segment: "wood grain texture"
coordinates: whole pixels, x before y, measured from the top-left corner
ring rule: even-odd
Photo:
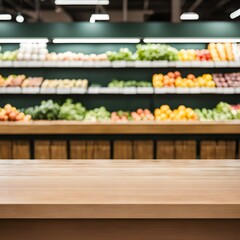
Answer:
[[[94,141],[93,153],[93,157],[91,158],[96,159],[109,159],[111,158],[110,153],[111,152],[110,147],[110,141],[105,141],[101,140],[99,141]]]
[[[154,145],[153,141],[149,140],[140,140],[138,141],[133,141],[133,158],[136,159],[153,159],[154,157]]]
[[[204,159],[235,159],[236,157],[236,141],[228,141],[230,140],[224,141],[222,140],[218,141],[214,141],[210,140],[212,141],[201,141],[200,148],[201,158]]]
[[[166,141],[160,140],[162,141],[157,141],[156,158],[159,159],[174,159],[175,157],[175,142],[173,141]]]
[[[69,219],[73,218],[96,219],[126,219],[130,218],[141,219],[204,219],[208,218],[231,219],[240,219],[240,160],[208,160],[204,161],[194,160],[94,160],[70,160],[66,161],[42,160],[29,161],[19,160],[14,161],[8,160],[0,160],[0,218],[38,218],[50,218]]]
[[[18,140],[16,141],[12,141],[12,158],[15,159],[30,159],[30,143],[31,142],[22,140]]]
[[[203,159],[216,159],[217,155],[216,154],[217,142],[215,141],[209,140],[205,140],[207,141],[201,141],[200,144],[200,158]]]
[[[71,141],[70,142],[70,159],[87,159],[86,148],[86,141],[77,140],[73,140]]]
[[[0,159],[12,159],[12,143],[11,141],[7,141],[1,140],[0,143]]]
[[[35,140],[34,143],[34,158],[37,159],[51,159],[51,150],[50,152],[51,141],[45,140]]]
[[[66,159],[68,158],[67,153],[67,141],[57,140],[53,140],[55,141],[51,141],[50,146],[50,153],[51,159]]]
[[[114,140],[113,151],[113,158],[116,159],[133,159],[133,143],[132,141],[122,140],[116,140],[115,142]]]
[[[152,121],[148,122],[111,123],[108,122],[104,123],[93,123],[73,121],[34,121],[32,122],[18,122],[14,123],[8,122],[2,122],[0,126],[0,134],[12,135],[17,134],[41,134],[88,134],[240,134],[240,121],[224,121],[202,122],[197,121],[195,122],[156,122]]]
[[[109,159],[111,158],[110,154],[111,152],[110,145],[110,141],[102,141],[104,140],[99,141],[93,140],[95,141],[86,141],[72,140],[74,141],[70,141],[70,159]]]
[[[175,159],[196,159],[196,141],[192,140],[187,140],[183,141],[175,141]]]
[[[240,232],[240,220],[0,220],[0,235],[2,240],[83,240],[161,240],[239,240]]]

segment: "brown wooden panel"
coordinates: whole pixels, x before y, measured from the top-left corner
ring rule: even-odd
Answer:
[[[71,141],[70,144],[70,158],[73,159],[110,159],[110,141],[95,141],[91,140],[93,141]]]
[[[226,141],[226,153],[225,158],[228,159],[235,159],[236,157],[236,141]]]
[[[226,155],[226,141],[217,141],[216,150],[216,159],[224,159]]]
[[[159,159],[174,159],[175,153],[175,146],[174,141],[157,141],[156,158]]]
[[[133,141],[133,158],[136,159],[153,159],[154,157],[154,146],[153,141],[149,140],[149,141],[140,140],[138,141]]]
[[[50,141],[46,140],[38,140],[34,141],[34,158],[37,159],[51,159],[50,150]]]
[[[94,141],[92,140],[87,141],[85,142],[86,146],[86,159],[93,159],[94,157]]]
[[[118,141],[114,141],[114,150],[113,148],[114,154],[114,159],[133,159],[133,145],[132,141],[128,141],[116,140]]]
[[[30,159],[30,143],[29,141],[19,140],[17,141],[13,141],[12,144],[12,158],[15,159]]]
[[[1,140],[0,143],[0,159],[12,159],[12,143],[11,141],[7,141]]]
[[[192,140],[186,140],[182,141],[175,141],[175,159],[196,159],[196,141]]]
[[[67,141],[66,141],[55,140],[50,142],[50,153],[51,159],[65,159],[69,158],[67,156]]]
[[[86,148],[87,148],[86,143],[86,141],[76,140],[72,140],[74,141],[70,141],[70,159],[87,159]]]
[[[65,240],[69,239],[74,240],[138,240],[218,240],[239,240],[240,232],[240,220],[207,220],[203,219],[197,220],[161,220],[163,219],[155,220],[110,220],[57,220],[34,220],[0,220],[0,234],[2,240]]]
[[[216,159],[216,153],[217,143],[218,142],[214,141],[203,140],[202,142],[201,140],[200,147],[200,158],[203,159]]]
[[[111,155],[110,157],[110,141],[94,141],[93,148],[93,159],[110,159]]]
[[[238,159],[240,159],[240,140],[238,143]]]

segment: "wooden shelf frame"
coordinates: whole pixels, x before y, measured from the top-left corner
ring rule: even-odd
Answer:
[[[198,121],[194,122],[158,122],[154,121],[138,122],[117,123],[109,122],[93,122],[95,123],[88,122],[66,121],[43,121],[21,122],[0,122],[0,135],[47,135],[71,134],[76,135],[89,134],[93,135],[110,134],[201,134],[240,134],[240,121],[236,120],[232,121],[210,121],[202,122]]]

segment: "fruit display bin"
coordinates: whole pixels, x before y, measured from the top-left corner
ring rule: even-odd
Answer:
[[[34,122],[1,123],[0,128],[1,141],[0,142],[0,159],[101,159],[186,159],[232,159],[240,157],[239,147],[240,147],[239,137],[240,133],[240,121],[197,122],[167,122],[159,123],[150,121],[139,123],[114,123],[110,122],[100,123],[95,123],[71,121],[32,121]]]
[[[71,159],[75,158],[96,159],[190,159],[204,159],[239,158],[240,126],[239,121],[173,122],[138,122],[116,123],[110,122],[98,123],[63,121],[33,121],[28,123],[20,122],[0,122],[0,159]],[[94,62],[52,61],[20,61],[0,61],[0,75],[7,76],[13,74],[46,79],[88,79],[90,88],[79,89],[58,89],[54,88],[42,89],[37,87],[28,89],[18,87],[0,88],[0,107],[8,103],[21,109],[39,105],[40,101],[51,99],[56,102],[61,102],[69,96],[76,102],[81,102],[88,110],[104,106],[111,112],[119,110],[128,111],[134,111],[139,108],[148,109],[152,112],[161,105],[167,104],[172,108],[176,108],[181,104],[193,109],[212,108],[222,101],[234,105],[239,104],[239,88],[234,87],[202,88],[150,88],[129,87],[123,88],[107,88],[108,84],[115,79],[127,81],[128,80],[147,81],[151,83],[153,74],[180,71],[184,77],[191,73],[197,76],[205,74],[230,73],[239,73],[240,61],[159,61],[98,61]],[[101,54],[110,51],[117,51],[121,48],[127,48],[132,52],[136,51],[136,43],[68,43],[67,39],[106,38],[124,38],[128,39],[137,38],[142,45],[145,38],[176,39],[181,39],[181,43],[172,41],[169,45],[177,49],[206,49],[209,42],[217,40],[239,43],[239,37],[240,27],[238,23],[232,22],[227,23],[217,22],[206,23],[202,22],[177,24],[165,23],[118,23],[98,23],[94,24],[86,23],[17,24],[1,23],[0,42],[3,51],[12,51],[19,48],[19,44],[1,44],[1,39],[28,39],[43,38],[48,40],[47,49],[51,52],[60,53],[68,51],[87,54]],[[57,38],[64,38],[67,42],[57,44],[53,42]],[[102,87],[91,87],[91,84],[98,84]]]

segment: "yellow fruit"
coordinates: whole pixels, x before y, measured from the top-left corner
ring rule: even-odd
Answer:
[[[195,112],[193,111],[189,112],[187,114],[188,119],[189,118],[194,118],[195,116]]]
[[[160,118],[162,120],[166,120],[167,119],[167,115],[165,113],[161,113]]]
[[[206,86],[212,88],[210,87],[215,87],[215,83],[212,81],[208,81],[206,84]]]
[[[197,82],[195,82],[194,85],[194,87],[199,87],[201,85]]]
[[[187,86],[190,87],[194,87],[194,82],[192,80],[188,79],[187,82]]]
[[[176,87],[180,87],[182,82],[182,80],[180,79],[176,79],[175,81],[175,85]]]
[[[184,110],[180,110],[177,116],[180,116],[178,117],[182,118],[186,116],[186,112]]]
[[[155,108],[154,114],[155,116],[159,116],[161,114],[161,110],[157,108],[156,110]]]
[[[179,111],[183,111],[187,108],[183,105],[180,105],[178,108]]]
[[[172,113],[171,109],[169,109],[165,112],[166,114],[168,116]]]
[[[174,120],[175,116],[176,115],[172,112],[169,116],[169,119]]]
[[[162,105],[160,108],[160,109],[162,112],[166,112],[167,110],[171,110],[170,109],[169,105]]]

